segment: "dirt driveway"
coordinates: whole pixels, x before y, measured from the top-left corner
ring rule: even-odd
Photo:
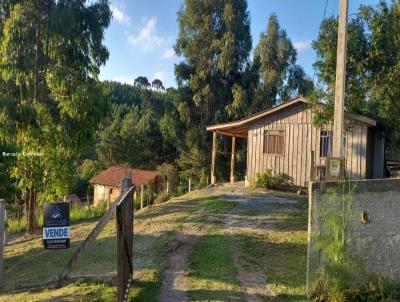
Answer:
[[[294,283],[289,280],[283,280],[301,272],[300,277],[304,277],[305,265],[299,269],[293,267],[293,258],[299,255],[299,263],[304,265],[305,255],[306,202],[305,198],[294,195],[262,192],[258,190],[232,186],[217,186],[203,190],[211,196],[217,197],[227,204],[233,205],[227,210],[208,213],[207,217],[190,230],[190,237],[185,229],[181,231],[179,238],[189,238],[190,242],[182,242],[179,248],[172,252],[158,300],[163,302],[176,301],[200,301],[212,298],[208,301],[249,301],[253,302],[272,301],[299,301],[303,299],[304,280]],[[203,296],[197,294],[198,286],[191,276],[193,270],[202,269],[194,267],[192,254],[197,255],[198,251],[192,249],[203,248],[195,243],[194,238],[198,239],[210,233],[217,234],[227,239],[227,255],[234,271],[234,281],[238,283],[235,291],[229,290],[225,297],[215,290],[215,296],[208,294]],[[289,252],[288,265],[280,274],[289,269],[287,276],[277,276],[276,269],[270,270],[271,260],[277,257],[279,253],[283,256]],[[292,244],[298,245],[294,255],[289,249],[293,248]],[[292,295],[291,300],[284,300],[281,295]],[[209,281],[208,286],[215,286],[215,282]],[[206,254],[211,251],[202,250],[201,254]],[[267,248],[272,245],[269,256]],[[278,267],[286,265],[281,262]],[[209,225],[215,226],[210,230]],[[212,275],[208,277],[218,279]],[[297,251],[302,254],[296,255]]]

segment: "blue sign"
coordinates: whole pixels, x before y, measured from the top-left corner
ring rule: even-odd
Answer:
[[[69,209],[69,204],[64,202],[60,203],[49,203],[45,204],[44,208],[44,212],[43,237],[43,241],[44,247],[48,249],[52,249],[69,248],[70,244],[70,232]]]

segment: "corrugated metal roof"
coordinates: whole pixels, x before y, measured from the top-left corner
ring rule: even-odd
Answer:
[[[145,185],[149,181],[154,179],[160,175],[158,171],[144,170],[125,167],[116,166],[112,166],[93,177],[90,181],[90,183],[111,186],[119,187],[121,181],[124,177],[130,173],[132,173],[132,182],[138,189],[141,185]]]

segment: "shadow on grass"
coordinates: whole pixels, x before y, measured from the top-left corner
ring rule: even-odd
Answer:
[[[242,294],[240,291],[228,290],[212,290],[202,289],[200,290],[192,290],[188,291],[189,296],[191,297],[195,297],[194,301],[222,301],[241,302],[246,301],[242,298]]]
[[[5,258],[4,265],[4,283],[3,292],[14,290],[23,287],[38,287],[52,281],[56,281],[58,275],[77,249],[84,240],[80,240],[71,243],[71,248],[62,250],[46,250],[40,245],[25,252],[24,247],[20,247],[20,254],[9,256]],[[73,276],[111,276],[116,274],[117,259],[116,250],[116,239],[114,235],[103,238],[99,238],[94,241],[81,257],[74,267],[70,275]],[[161,264],[163,258],[168,252],[168,244],[173,238],[173,234],[167,233],[163,233],[156,235],[146,235],[134,234],[134,263],[135,269],[144,268],[148,268],[157,269]]]
[[[255,266],[259,268],[267,278],[269,284],[274,284],[285,287],[294,288],[301,288],[305,286],[306,274],[306,269],[307,247],[306,243],[302,243],[300,238],[297,238],[295,233],[287,232],[276,232],[275,238],[259,236],[252,234],[241,234],[236,236],[235,240],[244,258],[250,267]]]
[[[265,298],[264,301],[273,302],[309,302],[305,295],[297,295],[283,294],[279,294],[279,295],[272,297]]]

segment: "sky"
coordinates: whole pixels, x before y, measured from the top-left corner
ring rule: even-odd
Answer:
[[[111,80],[133,84],[134,79],[139,76],[146,76],[150,82],[157,78],[163,82],[165,87],[176,87],[174,75],[174,64],[183,59],[176,56],[173,49],[178,33],[177,17],[176,13],[183,4],[184,0],[111,0],[111,8],[113,16],[110,26],[106,31],[105,38],[105,43],[109,50],[110,56],[105,66],[101,67],[100,80]],[[297,50],[297,63],[302,66],[309,76],[313,78],[314,72],[312,65],[316,59],[316,55],[311,46],[311,42],[316,39],[323,16],[337,15],[339,7],[339,0],[248,0],[248,8],[250,15],[253,48],[257,45],[261,32],[265,32],[268,19],[272,13],[276,13],[281,26],[285,30]],[[349,17],[356,12],[360,4],[376,4],[379,0],[349,0]]]

